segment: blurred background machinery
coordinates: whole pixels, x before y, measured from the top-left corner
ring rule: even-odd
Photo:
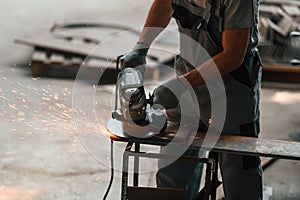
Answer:
[[[262,57],[265,62],[289,64],[294,65],[300,65],[300,0],[266,0],[261,2],[260,9],[260,21],[259,26],[261,37],[261,41],[259,45],[260,52]]]

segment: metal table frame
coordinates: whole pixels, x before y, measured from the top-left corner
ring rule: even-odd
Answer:
[[[218,153],[228,153],[240,155],[256,156],[269,157],[275,159],[300,160],[300,143],[296,142],[270,139],[258,138],[254,138],[242,136],[230,135],[221,135],[207,158],[185,157],[187,156],[180,157],[180,159],[192,160],[196,162],[201,162],[207,164],[207,167],[205,179],[205,186],[196,196],[193,200],[206,199],[216,199],[216,189],[222,183],[218,181]],[[154,153],[141,152],[140,147],[141,144],[149,145],[164,146],[172,140],[172,136],[168,137],[168,134],[160,135],[145,139],[129,137],[125,135],[120,135],[118,136],[111,133],[110,137],[111,141],[126,142],[127,144],[123,154],[122,188],[121,197],[122,199],[126,199],[128,186],[128,172],[129,158],[131,155],[134,159],[133,187],[138,187],[139,167],[139,157],[169,159],[174,157],[167,155],[156,154]],[[204,148],[210,150],[209,148],[202,144],[203,140],[203,133],[199,132],[193,141],[190,147],[192,149]],[[169,133],[174,133],[170,129]],[[131,150],[133,146],[134,144],[134,150]],[[164,132],[168,133],[168,130]]]
[[[174,156],[156,153],[149,153],[140,151],[140,145],[144,143],[129,141],[124,151],[123,156],[122,174],[121,197],[122,200],[126,200],[127,198],[128,178],[129,158],[131,155],[134,159],[133,163],[134,167],[133,180],[133,187],[139,187],[139,157],[149,158],[172,159],[176,158]],[[210,152],[208,158],[201,158],[189,156],[182,156],[178,159],[187,160],[195,162],[200,162],[206,164],[205,182],[204,186],[201,190],[194,198],[196,200],[206,200],[210,199],[212,200],[216,200],[216,192],[217,188],[222,184],[218,179],[218,153],[214,152]],[[122,138],[124,139],[120,141],[126,141],[126,139]],[[134,150],[132,150],[133,144],[134,146]]]

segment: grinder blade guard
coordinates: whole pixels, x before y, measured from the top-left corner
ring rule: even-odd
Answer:
[[[142,72],[137,67],[133,68],[129,67],[124,68],[119,71],[119,61],[121,56],[119,56],[116,63],[117,77],[115,100],[115,110],[112,114],[112,119],[109,120],[107,126],[108,130],[114,134],[121,137],[127,135],[125,136],[130,136],[142,138],[152,137],[153,136],[159,134],[165,130],[167,123],[166,117],[165,113],[161,110],[156,110],[152,108],[152,98],[149,93],[149,99],[147,99],[145,92]]]
[[[132,68],[126,68],[120,71],[118,77],[119,91],[119,99],[121,106],[122,115],[122,119],[128,121],[132,121],[137,124],[143,125],[146,121],[146,111],[147,101],[144,89],[143,82],[143,77],[140,71],[136,69]]]

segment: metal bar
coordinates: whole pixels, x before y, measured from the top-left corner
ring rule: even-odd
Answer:
[[[209,200],[209,196],[211,192],[212,182],[211,178],[212,166],[211,164],[207,164],[206,172],[205,181],[204,191],[204,195],[203,199],[205,200]]]
[[[277,161],[280,159],[277,158],[273,158],[270,160],[262,166],[262,170],[264,171],[271,166]]]
[[[103,23],[105,22],[99,23],[95,23],[88,22],[84,23],[69,23],[59,24],[55,24],[50,28],[50,32],[55,32],[55,30],[60,29],[68,29],[85,28],[106,28],[117,29],[127,31],[129,31],[138,35],[140,34],[140,31],[136,30],[131,27],[123,25],[108,23]]]
[[[123,154],[123,160],[122,173],[122,177],[121,194],[121,200],[126,200],[127,194],[128,177],[128,168],[129,154],[126,152],[130,151],[131,148],[133,143],[130,143],[130,141],[127,145]]]
[[[125,152],[130,156],[136,156],[135,154],[140,154],[138,155],[139,157],[154,158],[171,159],[177,158],[178,159],[183,160],[187,160],[191,161],[204,163],[209,164],[213,164],[213,160],[208,158],[200,158],[189,156],[182,156],[178,158],[178,156],[167,155],[163,154],[155,153],[137,152],[133,151],[127,151],[129,152]]]
[[[300,143],[298,142],[268,139],[257,138],[253,138],[242,136],[222,135],[216,144],[211,151],[215,152],[226,153],[230,153],[240,155],[258,156],[292,160],[300,160]],[[131,142],[138,142],[141,144],[146,144],[153,145],[164,146],[168,144],[172,138],[165,139],[160,137],[146,138],[148,139],[130,138],[120,137],[116,136],[116,138],[112,138],[116,141]],[[193,149],[199,149],[200,147],[205,150],[207,148],[209,151],[209,147],[203,146],[202,147],[203,139],[199,138],[195,138],[190,148]],[[267,146],[268,148],[264,148]]]
[[[113,182],[114,174],[114,167],[113,152],[113,140],[111,140],[111,156],[110,154],[111,158],[111,176],[109,184],[105,194],[103,198],[103,200],[106,200],[107,197],[111,188]]]
[[[118,86],[119,88],[118,83],[118,81],[117,81],[115,89],[115,112],[118,108],[118,97],[119,99],[118,94]],[[116,80],[118,80],[118,76],[119,70],[120,58],[123,56],[121,55],[117,57],[116,64]]]
[[[134,171],[133,180],[133,184],[134,186],[138,186],[139,170],[139,157],[140,156],[136,155],[134,157]],[[140,152],[140,145],[139,143],[135,143],[135,152],[138,153]]]
[[[213,159],[214,161],[212,172],[212,183],[213,183],[212,185],[211,200],[216,200],[217,192],[217,187],[219,186],[218,173],[218,153],[212,152],[209,153],[209,158]]]

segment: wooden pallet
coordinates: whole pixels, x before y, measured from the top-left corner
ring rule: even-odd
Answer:
[[[300,66],[296,66],[288,65],[284,64],[272,63],[265,62],[263,68],[263,81],[266,82],[271,82],[290,83],[299,84],[300,82]]]

